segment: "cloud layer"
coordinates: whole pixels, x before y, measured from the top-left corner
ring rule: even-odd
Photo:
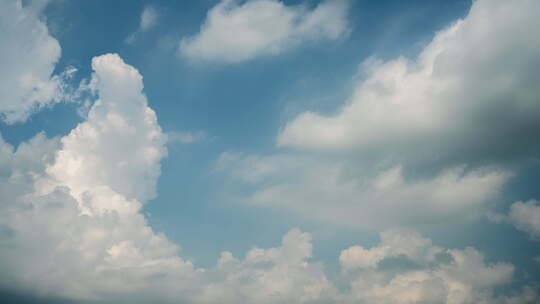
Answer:
[[[180,54],[187,58],[200,61],[235,63],[249,60],[261,56],[278,54],[293,48],[305,42],[331,40],[335,40],[347,33],[347,24],[346,15],[349,4],[347,0],[324,1],[312,9],[302,5],[288,6],[278,0],[252,0],[241,3],[237,0],[223,0],[214,7],[210,9],[199,33],[192,37],[182,39],[179,48]]]

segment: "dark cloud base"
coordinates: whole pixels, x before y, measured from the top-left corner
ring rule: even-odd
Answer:
[[[49,297],[38,297],[29,295],[22,292],[18,292],[6,290],[0,290],[0,302],[3,304],[85,304],[89,302],[84,302],[73,301],[64,299]]]

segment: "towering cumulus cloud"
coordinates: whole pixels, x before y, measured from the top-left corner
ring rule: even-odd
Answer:
[[[98,98],[90,109],[87,119],[62,138],[47,139],[43,134],[38,134],[31,140],[22,144],[15,150],[8,143],[0,142],[1,201],[0,210],[0,240],[3,249],[0,255],[0,265],[3,270],[0,279],[0,288],[45,296],[65,297],[73,299],[112,302],[168,302],[187,301],[197,303],[216,303],[220,302],[277,303],[308,301],[321,297],[330,286],[319,265],[308,263],[312,248],[309,234],[294,230],[285,236],[281,247],[264,250],[255,248],[249,252],[244,260],[238,260],[229,253],[223,253],[217,268],[209,270],[197,269],[191,263],[178,256],[178,248],[163,236],[154,232],[140,212],[142,204],[154,196],[156,181],[160,172],[160,161],[166,154],[165,144],[166,138],[158,125],[154,111],[148,107],[141,76],[136,69],[124,63],[118,55],[108,54],[92,59],[93,77],[92,84]]]
[[[208,12],[207,17],[198,34],[192,37],[181,39],[179,50],[181,55],[196,60],[233,63],[249,60],[260,56],[278,54],[297,46],[304,42],[323,40],[336,40],[347,32],[346,12],[349,5],[347,0],[327,0],[312,9],[300,5],[294,6],[288,6],[277,0],[251,0],[241,3],[237,0],[223,0]]]
[[[53,294],[79,298],[99,298],[102,294],[133,293],[142,288],[158,283],[150,278],[172,271],[179,276],[177,283],[186,286],[179,277],[190,276],[194,271],[193,266],[177,257],[177,248],[161,235],[155,234],[139,212],[142,204],[155,195],[155,184],[160,172],[160,160],[167,153],[164,146],[166,139],[157,122],[154,111],[149,108],[143,92],[142,76],[134,68],[126,64],[116,55],[109,54],[93,58],[92,65],[95,88],[98,98],[88,113],[88,118],[63,138],[49,140],[39,135],[13,152],[9,146],[3,144],[7,160],[3,166],[5,192],[1,212],[6,249],[1,252],[3,269],[9,269],[9,276],[3,275],[4,284],[16,284],[44,294]]]
[[[0,39],[2,43],[0,50],[0,118],[6,122],[11,123],[23,121],[36,109],[56,101],[60,98],[62,85],[59,76],[52,76],[55,65],[60,56],[61,49],[58,41],[50,35],[46,26],[38,17],[39,9],[34,7],[23,7],[21,1],[0,1]]]

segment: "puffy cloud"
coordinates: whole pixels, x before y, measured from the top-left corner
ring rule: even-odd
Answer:
[[[513,303],[507,298],[498,298],[494,296],[494,288],[509,283],[514,269],[512,265],[505,263],[487,264],[483,255],[473,248],[468,247],[463,250],[453,249],[446,249],[433,245],[431,241],[414,232],[395,230],[389,230],[382,233],[380,245],[367,249],[357,245],[341,252],[340,261],[343,266],[343,275],[350,283],[350,292],[348,296],[351,303],[358,301],[362,303]],[[538,299],[536,294],[527,289],[515,296],[527,300],[522,303],[533,303]]]
[[[383,159],[390,158],[410,164],[440,167],[464,163],[473,165],[502,162],[532,155],[538,156],[538,131],[540,127],[540,92],[536,84],[540,80],[538,51],[540,47],[540,39],[532,38],[530,30],[540,27],[536,12],[540,10],[540,3],[534,0],[502,1],[480,1],[474,1],[468,15],[435,35],[433,39],[414,60],[402,57],[385,62],[373,58],[366,61],[362,66],[365,76],[357,85],[353,94],[335,115],[324,115],[308,111],[301,114],[286,125],[276,140],[280,146],[309,150],[367,155]]]
[[[283,237],[281,247],[267,249],[253,248],[246,255],[244,260],[238,260],[228,252],[223,252],[218,262],[216,269],[212,270],[212,276],[221,279],[210,283],[198,299],[205,303],[217,303],[225,299],[233,303],[241,302],[246,303],[319,303],[322,299],[331,300],[336,291],[325,275],[320,264],[307,262],[312,254],[311,234],[304,233],[297,229],[292,229]]]
[[[155,185],[160,173],[160,162],[167,152],[165,146],[167,139],[144,95],[142,77],[136,69],[128,65],[117,55],[109,54],[92,59],[93,75],[89,85],[97,96],[83,122],[62,138],[48,138],[42,133],[15,148],[0,139],[0,267],[0,289],[39,295],[111,303],[328,303],[441,302],[441,298],[450,303],[534,303],[539,298],[532,286],[509,296],[494,297],[496,288],[509,282],[514,266],[504,263],[488,264],[476,249],[446,249],[433,245],[431,240],[409,231],[391,230],[382,233],[380,245],[368,248],[357,245],[343,251],[340,257],[346,290],[340,291],[325,276],[321,264],[312,261],[311,235],[294,229],[284,236],[280,246],[268,249],[252,248],[242,260],[225,251],[214,268],[202,269],[179,255],[179,248],[160,233],[154,232],[141,212],[142,204],[155,196]],[[495,189],[508,177],[508,173],[495,169],[468,169],[457,167],[444,171],[433,179],[408,179],[400,167],[368,168],[366,175],[356,174],[366,166],[350,166],[351,162],[328,162],[324,156],[278,155],[267,157],[237,157],[225,153],[220,165],[241,164],[231,173],[254,184],[263,182],[284,198],[301,197],[334,200],[348,204],[353,196],[393,203],[402,197],[412,205],[396,210],[405,214],[410,209],[462,210],[460,206],[473,205],[493,195]],[[414,202],[426,197],[431,198],[435,206]],[[307,195],[285,186],[308,188]],[[263,203],[266,196],[263,188],[256,197]],[[313,209],[322,212],[314,199]],[[14,7],[22,11],[27,10],[18,3]],[[283,183],[285,176],[292,183]],[[354,216],[354,211],[343,209]]]
[[[59,151],[55,163],[46,170],[56,182],[70,187],[72,194],[81,199],[88,189],[107,188],[129,199],[145,201],[155,196],[155,184],[160,173],[160,161],[166,154],[165,144],[166,138],[158,124],[155,112],[147,106],[147,101],[142,91],[143,87],[142,78],[136,69],[124,63],[118,55],[109,54],[93,58],[92,65],[94,73],[92,82],[99,94],[99,98],[90,109],[86,121],[80,124],[62,139],[63,148]]]
[[[0,75],[0,118],[7,123],[13,123],[23,121],[35,110],[61,100],[64,87],[62,79],[65,75],[52,76],[56,63],[60,57],[61,49],[58,41],[49,34],[47,27],[39,18],[40,6],[23,6],[21,0],[9,0],[0,2],[0,39],[3,43],[0,49],[0,64],[1,68]]]
[[[538,88],[540,59],[540,39],[531,38],[530,29],[540,28],[536,12],[540,10],[540,2],[532,0],[504,1],[473,1],[468,15],[436,34],[414,60],[402,57],[385,62],[371,58],[363,64],[364,76],[358,83],[351,97],[335,115],[325,115],[307,111],[286,124],[277,137],[277,147],[291,149],[287,152],[266,156],[224,154],[219,164],[249,186],[245,201],[293,210],[300,214],[328,221],[372,228],[397,224],[420,224],[470,218],[480,214],[490,200],[494,199],[504,183],[517,172],[515,165],[539,156],[538,138],[540,127],[540,92]]]
[[[516,228],[529,234],[532,239],[540,240],[540,202],[536,200],[529,200],[531,201],[523,202],[519,201],[514,203],[510,206],[510,210],[508,216],[500,218],[506,222],[507,221],[513,224]]]
[[[424,237],[413,231],[387,230],[380,233],[380,245],[367,249],[357,245],[342,251],[339,258],[342,267],[347,271],[355,269],[376,269],[380,262],[387,258],[405,256],[415,262],[424,263],[431,263],[435,261],[438,253],[439,255],[443,250],[442,248],[432,245],[432,241]]]
[[[241,262],[225,251],[214,269],[200,269],[178,255],[178,246],[168,241],[164,235],[154,232],[141,212],[141,205],[154,196],[160,161],[166,155],[165,144],[166,138],[157,122],[155,114],[148,106],[143,90],[142,78],[136,69],[124,63],[118,55],[108,54],[92,59],[93,76],[92,85],[98,98],[91,107],[86,119],[64,137],[48,139],[41,133],[15,148],[0,139],[0,243],[3,249],[0,253],[0,289],[31,294],[101,302],[160,303],[174,303],[181,301],[192,303],[313,303],[331,294],[332,284],[328,282],[319,263],[309,263],[312,253],[311,236],[296,229],[291,230],[284,238],[280,247],[265,249],[253,248]]]
[[[181,55],[191,59],[206,61],[234,63],[249,60],[260,56],[278,54],[295,47],[304,42],[324,40],[335,40],[347,33],[347,24],[346,15],[349,4],[348,0],[327,0],[319,4],[315,8],[311,9],[303,5],[287,6],[282,2],[277,0],[252,0],[241,3],[236,0],[223,0],[208,11],[206,19],[198,34],[192,37],[181,39],[179,50]]]
[[[184,281],[195,281],[197,271],[190,262],[182,259],[177,255],[178,248],[163,236],[152,231],[143,215],[139,213],[143,203],[155,195],[155,185],[160,172],[160,159],[166,155],[165,138],[142,92],[142,78],[136,69],[126,64],[116,55],[109,54],[93,58],[94,82],[98,99],[91,108],[87,118],[63,138],[47,139],[41,134],[15,149],[2,142],[3,192],[0,214],[3,231],[8,231],[1,241],[6,245],[0,256],[0,262],[6,271],[2,278],[2,285],[17,289],[23,287],[41,295],[53,295],[79,299],[96,299],[137,294],[141,288],[149,288],[144,292],[155,297],[164,288],[155,278],[172,271],[177,282],[186,288],[193,287]]]
[[[471,247],[463,250],[441,248],[433,244],[431,240],[409,230],[388,230],[381,233],[379,244],[370,248],[357,245],[342,251],[339,258],[342,268],[342,280],[348,287],[340,292],[326,276],[321,264],[311,261],[313,248],[311,235],[294,228],[284,236],[280,246],[267,249],[253,248],[241,259],[235,257],[229,252],[223,252],[215,268],[197,269],[189,261],[179,258],[177,248],[163,236],[153,232],[142,215],[136,211],[139,204],[111,191],[107,212],[86,214],[68,185],[58,186],[46,194],[36,193],[40,180],[49,178],[46,168],[54,165],[63,146],[58,138],[48,139],[41,133],[16,149],[0,141],[0,162],[2,203],[0,207],[0,242],[4,249],[0,254],[0,265],[3,269],[0,285],[4,289],[21,291],[33,294],[89,300],[106,303],[174,303],[180,301],[187,303],[339,303],[445,303],[533,303],[538,300],[538,295],[532,287],[526,287],[520,292],[503,297],[494,297],[494,290],[510,282],[514,267],[505,263],[488,264],[481,253]],[[119,200],[135,205],[131,213],[116,207]],[[101,189],[88,189],[89,196]]]

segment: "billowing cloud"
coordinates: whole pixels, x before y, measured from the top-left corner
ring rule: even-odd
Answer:
[[[448,249],[435,245],[433,241],[412,231],[399,229],[386,230],[380,234],[380,244],[370,247],[356,245],[342,251],[339,257],[341,272],[338,284],[328,278],[321,263],[314,261],[311,235],[298,229],[291,229],[276,247],[266,249],[254,247],[241,258],[224,251],[214,267],[200,268],[181,254],[180,247],[152,229],[141,211],[143,205],[156,196],[156,185],[161,170],[160,163],[166,155],[167,135],[160,129],[155,112],[148,106],[141,74],[117,55],[108,54],[92,58],[93,76],[85,84],[96,97],[81,123],[63,137],[48,138],[43,132],[15,147],[0,139],[0,290],[33,295],[102,303],[369,303],[537,303],[540,296],[532,285],[512,292],[513,264],[492,261],[474,248]],[[262,204],[280,204],[306,214],[308,209],[317,217],[373,227],[429,219],[435,221],[453,214],[470,215],[494,195],[513,172],[496,166],[467,166],[467,161],[447,162],[431,175],[411,176],[409,157],[371,161],[347,154],[358,148],[357,144],[338,146],[346,157],[336,157],[324,148],[298,145],[309,151],[260,156],[224,153],[218,165],[240,180],[255,186],[249,201]],[[6,103],[1,110],[7,122],[21,121],[35,109],[50,103],[62,88],[60,80],[51,75],[57,57],[44,55],[32,69],[7,63],[11,81],[29,73],[32,85],[21,89],[17,82],[9,83],[20,103]],[[20,2],[2,2],[0,13],[9,12],[1,28],[19,20],[22,27],[1,31],[18,39],[37,38],[24,42],[51,56],[55,43],[30,7],[22,7]],[[293,26],[326,31],[319,18],[327,19],[325,5],[333,7],[337,2],[324,2],[312,10],[301,7],[287,7],[279,2],[261,0],[233,6],[237,10],[269,3],[301,19]],[[518,228],[536,235],[538,201],[513,204],[509,216]],[[476,8],[488,5],[480,0],[474,3]],[[30,36],[24,36],[26,25],[32,28]],[[511,19],[530,20],[510,13]],[[531,95],[523,90],[524,101]],[[37,95],[25,95],[26,89]],[[519,4],[533,5],[532,1]]]
[[[0,50],[0,117],[4,122],[11,123],[23,121],[35,110],[61,100],[63,87],[62,76],[52,76],[56,63],[60,58],[61,49],[58,41],[49,34],[47,27],[39,18],[40,7],[34,6],[23,6],[20,0],[9,0],[0,2],[0,39],[2,43]]]
[[[241,3],[237,0],[222,0],[208,12],[206,19],[198,34],[181,40],[179,50],[181,55],[190,59],[204,61],[233,63],[245,61],[261,56],[278,54],[293,48],[305,42],[314,42],[323,40],[336,40],[347,33],[347,10],[350,2],[346,0],[325,0],[312,9],[302,5],[286,5],[282,2],[277,0],[251,0]]]
[[[385,62],[373,58],[365,62],[362,67],[366,75],[357,85],[353,94],[336,115],[324,115],[308,111],[299,115],[285,126],[277,140],[280,146],[308,150],[375,155],[379,158],[392,158],[403,162],[433,166],[448,166],[463,163],[473,165],[507,161],[526,156],[538,156],[538,136],[540,128],[540,91],[536,85],[540,80],[538,51],[540,47],[540,39],[532,38],[529,31],[540,27],[536,12],[540,10],[540,3],[534,0],[502,1],[480,1],[474,1],[468,15],[437,34],[414,61],[403,57]]]
[[[5,248],[0,255],[3,269],[8,270],[2,277],[2,283],[16,289],[22,286],[40,295],[54,295],[80,299],[98,299],[104,296],[134,294],[140,288],[153,285],[151,278],[165,271],[174,270],[181,285],[187,286],[182,280],[192,280],[196,271],[191,263],[178,257],[177,248],[162,235],[154,233],[140,212],[143,203],[155,195],[155,185],[160,172],[160,161],[165,154],[165,137],[157,123],[155,113],[147,105],[143,90],[142,77],[134,68],[126,64],[116,55],[108,54],[92,59],[93,81],[98,99],[91,108],[87,119],[63,138],[47,139],[41,134],[15,150],[3,142],[3,195],[0,216],[5,235],[2,239]]]
[[[116,192],[130,199],[145,201],[154,197],[155,184],[160,172],[160,161],[166,154],[165,144],[166,138],[159,127],[154,111],[147,107],[147,101],[142,92],[143,87],[142,78],[136,69],[123,63],[117,55],[106,55],[93,58],[92,65],[94,73],[92,82],[100,96],[92,107],[85,122],[80,124],[62,139],[63,149],[58,152],[55,164],[49,167],[46,171],[60,184],[69,186],[74,196],[81,197],[89,189],[93,189],[106,185]]]
[[[533,303],[538,296],[530,287],[509,298],[494,297],[494,289],[511,281],[513,266],[505,263],[487,264],[481,253],[472,248],[461,250],[449,250],[433,245],[431,241],[413,232],[390,230],[381,234],[381,245],[367,249],[357,245],[345,250],[340,255],[344,282],[350,286],[349,291],[341,292],[328,280],[319,263],[311,262],[312,252],[311,236],[295,228],[283,237],[281,246],[268,249],[252,248],[242,260],[224,251],[214,269],[200,269],[178,255],[178,247],[151,229],[140,211],[141,204],[153,197],[160,161],[166,155],[165,136],[158,125],[154,112],[148,107],[140,74],[116,55],[109,54],[92,59],[93,81],[98,99],[93,105],[86,120],[64,137],[49,139],[41,134],[15,148],[0,141],[0,165],[2,192],[0,241],[4,249],[0,254],[0,264],[3,270],[0,283],[4,289],[30,292],[34,294],[98,301],[143,303],[150,302],[170,303],[180,301],[191,303],[352,303],[360,300],[369,303],[393,302],[412,303],[422,301],[430,303],[444,298],[449,303],[495,302],[510,303],[512,299]],[[261,166],[259,172],[268,171],[269,167]]]
[[[462,250],[454,249],[446,249],[433,245],[430,240],[410,231],[389,230],[381,233],[381,241],[379,245],[368,249],[358,246],[354,246],[341,252],[340,261],[343,268],[342,274],[350,284],[349,300],[364,303],[516,303],[517,299],[525,303],[534,303],[538,298],[538,293],[531,287],[526,287],[521,291],[511,296],[495,296],[494,291],[496,287],[509,283],[514,269],[512,265],[505,263],[499,263],[491,264],[486,262],[484,256],[474,248],[468,247]]]
[[[322,264],[307,262],[312,253],[311,235],[292,228],[283,238],[281,247],[267,249],[253,248],[246,255],[244,260],[239,260],[228,252],[223,252],[215,269],[211,271],[212,280],[198,299],[204,303],[223,303],[221,302],[234,303],[319,303],[323,300],[329,301],[333,300],[336,294],[336,290],[328,280],[322,270]]]
[[[371,58],[362,65],[363,77],[358,82],[353,94],[333,116],[306,111],[282,127],[277,137],[277,145],[283,153],[263,156],[228,153],[222,155],[219,165],[249,187],[249,193],[241,195],[246,202],[282,208],[325,221],[372,228],[389,227],[398,224],[422,224],[471,218],[480,215],[510,177],[518,173],[516,166],[539,156],[538,138],[540,127],[540,92],[538,88],[540,60],[540,39],[531,38],[529,31],[540,27],[536,12],[540,11],[540,2],[532,0],[504,1],[474,1],[468,15],[436,34],[415,59],[401,57],[385,62]]]
[[[381,303],[381,299],[400,299],[405,303],[446,297],[452,304],[507,299],[494,297],[493,292],[499,286],[508,283],[512,276],[513,266],[505,263],[487,264],[476,249],[449,250],[433,245],[431,241],[413,232],[391,229],[381,234],[381,245],[367,249],[357,245],[343,251],[340,256],[343,280],[350,288],[343,292],[328,279],[321,264],[312,260],[313,247],[310,234],[294,228],[284,236],[280,246],[267,249],[254,247],[242,258],[235,257],[229,252],[223,252],[214,268],[198,268],[190,261],[180,256],[178,247],[161,234],[154,232],[141,212],[141,205],[155,195],[155,184],[159,174],[160,160],[166,155],[165,136],[157,122],[154,111],[148,107],[140,74],[117,55],[109,54],[92,59],[93,76],[92,85],[98,98],[93,104],[86,119],[63,138],[48,138],[42,133],[14,148],[2,140],[0,146],[0,241],[3,249],[0,253],[0,289],[36,295],[104,303],[277,303],[355,303],[360,299],[368,303]],[[537,296],[533,289],[526,288],[511,298],[534,302]],[[417,266],[388,268],[393,259],[405,259]]]
[[[158,125],[154,111],[148,107],[141,76],[136,69],[124,63],[118,55],[108,54],[92,59],[93,78],[91,82],[98,99],[92,105],[86,119],[64,137],[48,139],[41,133],[15,149],[4,141],[0,141],[0,199],[0,241],[3,249],[0,255],[0,289],[24,292],[41,296],[65,297],[70,299],[112,302],[163,303],[183,301],[194,303],[265,303],[309,302],[318,299],[331,288],[319,264],[309,264],[312,248],[310,235],[294,229],[284,237],[282,246],[270,249],[251,249],[243,261],[236,259],[230,253],[224,252],[215,269],[198,269],[189,261],[178,256],[178,247],[167,240],[165,236],[154,232],[140,211],[143,203],[154,197],[156,181],[160,173],[160,161],[166,154],[166,137]]]

